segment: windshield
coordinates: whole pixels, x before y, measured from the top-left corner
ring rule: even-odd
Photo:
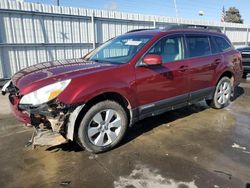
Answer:
[[[105,62],[117,64],[124,64],[129,62],[129,61],[152,37],[153,36],[137,35],[139,36],[133,35],[135,36],[129,35],[128,36],[124,35],[126,36],[121,36],[108,41],[96,49],[86,56],[85,57],[86,60],[94,61],[99,62]]]

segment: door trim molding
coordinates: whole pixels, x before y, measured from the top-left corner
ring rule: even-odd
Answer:
[[[205,99],[211,99],[213,94],[215,90],[215,87],[208,87],[208,88],[197,90],[192,92],[177,96],[165,99],[139,106],[139,107],[132,109],[133,118],[132,122],[134,123],[137,121],[144,119],[148,117],[155,116],[166,112],[172,110],[184,107]]]

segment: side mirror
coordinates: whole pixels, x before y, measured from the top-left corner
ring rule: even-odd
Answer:
[[[145,63],[147,65],[160,65],[162,64],[162,60],[161,55],[153,54],[150,54],[146,55],[143,59],[143,63]]]

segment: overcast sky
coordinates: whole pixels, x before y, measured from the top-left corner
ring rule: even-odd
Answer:
[[[140,13],[152,15],[158,15],[174,17],[176,16],[175,8],[174,4],[174,0],[160,0],[156,1],[152,0],[60,0],[60,4],[63,6],[67,6],[87,8],[104,9],[108,9],[121,11],[128,12]],[[176,0],[177,4],[178,11],[179,17],[186,18],[204,19],[211,20],[220,21],[222,12],[222,7],[225,6],[226,11],[230,6],[234,6],[239,9],[245,24],[250,24],[250,13],[249,15],[250,7],[250,0],[192,0]],[[23,1],[50,4],[56,4],[56,0],[25,0]],[[204,12],[204,16],[200,17],[198,14],[199,10]]]

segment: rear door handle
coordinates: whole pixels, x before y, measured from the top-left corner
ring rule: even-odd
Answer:
[[[221,59],[216,59],[215,61],[214,59],[213,65],[217,65],[221,63]]]
[[[181,72],[184,72],[188,70],[188,66],[187,65],[184,65],[180,66],[178,70]]]

